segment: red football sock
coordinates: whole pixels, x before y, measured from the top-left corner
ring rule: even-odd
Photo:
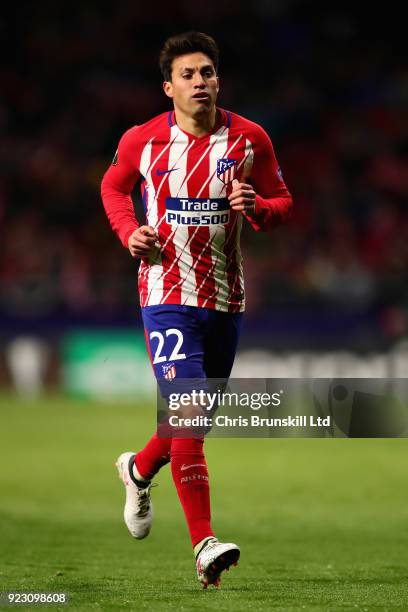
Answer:
[[[214,536],[211,526],[210,500],[208,472],[203,449],[204,439],[173,438],[170,450],[172,475],[187,521],[193,547],[205,537]]]
[[[172,440],[171,438],[159,438],[157,432],[152,437],[144,448],[135,455],[135,464],[138,471],[145,480],[150,480],[160,469],[164,465],[170,461],[170,451]]]

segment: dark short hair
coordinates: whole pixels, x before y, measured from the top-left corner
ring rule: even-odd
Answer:
[[[171,81],[172,65],[174,59],[180,56],[197,52],[201,52],[206,55],[213,61],[216,73],[218,70],[219,52],[218,47],[214,39],[205,33],[194,31],[183,33],[168,38],[164,44],[160,54],[159,63],[162,74],[165,81]]]

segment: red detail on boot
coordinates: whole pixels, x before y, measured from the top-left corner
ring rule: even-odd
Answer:
[[[144,479],[149,480],[159,471],[161,467],[170,461],[170,449],[172,440],[169,438],[159,438],[157,432],[156,432],[144,448],[135,455],[135,464],[138,471]]]
[[[203,449],[204,439],[173,438],[170,451],[172,476],[184,511],[190,534],[193,547],[205,537],[214,536],[211,526],[210,497],[208,472]]]

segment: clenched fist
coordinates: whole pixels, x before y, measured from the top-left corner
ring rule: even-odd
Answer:
[[[253,212],[255,208],[255,200],[256,194],[251,184],[240,183],[236,178],[232,182],[232,190],[228,198],[230,202],[230,205],[233,210],[240,211]]]
[[[133,258],[143,257],[147,257],[154,249],[158,240],[158,233],[150,226],[143,225],[136,229],[130,236],[128,240],[128,248]]]

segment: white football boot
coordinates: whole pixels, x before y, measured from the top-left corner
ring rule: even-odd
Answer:
[[[124,483],[126,490],[126,500],[124,510],[124,520],[131,534],[134,538],[141,539],[145,538],[149,533],[151,528],[153,516],[153,510],[150,495],[150,490],[153,484],[149,483],[146,487],[138,487],[131,478],[129,472],[131,459],[136,454],[131,452],[126,452],[121,454],[117,460],[116,465],[118,469],[119,477]]]
[[[240,550],[238,546],[232,543],[220,543],[216,538],[211,538],[204,546],[197,556],[196,563],[197,573],[197,577],[205,590],[209,584],[213,584],[216,588],[220,585],[220,576],[223,570],[228,570],[231,565],[236,566],[240,555]]]

